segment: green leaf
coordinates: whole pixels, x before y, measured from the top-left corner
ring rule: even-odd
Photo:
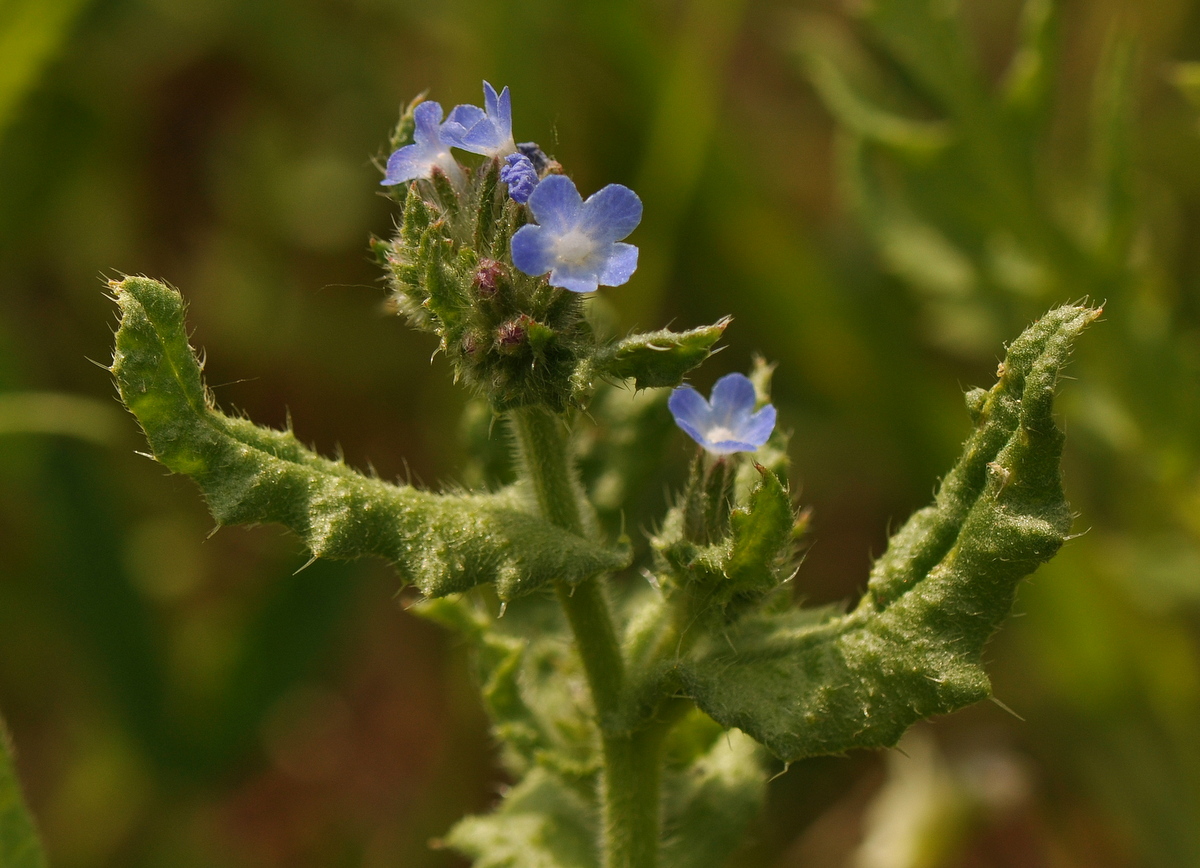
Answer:
[[[682,772],[668,776],[665,786],[664,837],[661,864],[673,868],[721,868],[742,842],[746,828],[762,809],[766,793],[766,777],[759,755],[761,750],[751,738],[736,730],[719,735],[708,752]]]
[[[714,324],[682,332],[666,330],[632,335],[598,352],[595,364],[600,375],[620,380],[634,378],[636,388],[675,387],[681,383],[684,375],[698,366],[712,354],[712,348],[732,320],[727,316]]]
[[[23,800],[12,760],[12,752],[7,732],[0,720],[0,865],[4,868],[45,868],[47,863],[32,821]]]
[[[475,868],[599,868],[596,822],[593,807],[580,795],[544,769],[535,769],[507,794],[499,808],[490,815],[468,817],[459,822],[445,838],[445,844],[474,860]]]
[[[1048,313],[1012,344],[991,391],[976,390],[967,397],[977,424],[958,463],[943,482],[933,504],[917,512],[893,538],[872,571],[867,594],[850,615],[824,620],[798,609],[779,615],[754,615],[735,623],[726,633],[699,644],[679,669],[686,692],[719,723],[743,729],[784,760],[895,744],[906,728],[917,720],[957,709],[989,696],[990,685],[981,661],[983,646],[1011,608],[1017,582],[1060,549],[1072,520],[1062,492],[1059,465],[1063,436],[1053,423],[1052,406],[1058,375],[1079,332],[1101,314],[1098,310],[1067,306]]]
[[[519,778],[537,765],[552,770],[565,780],[592,783],[599,765],[598,740],[590,704],[583,699],[586,689],[579,659],[572,651],[561,612],[553,602],[534,596],[505,607],[505,616],[497,619],[474,594],[423,601],[411,608],[412,612],[465,635],[471,645],[484,706],[492,723],[492,732],[503,748],[502,761],[510,773]]]
[[[155,457],[173,471],[189,475],[199,484],[219,525],[272,522],[282,524],[301,536],[315,557],[346,559],[372,555],[388,558],[405,578],[431,597],[457,592],[491,581],[502,598],[515,597],[557,579],[575,583],[602,571],[624,567],[627,553],[611,550],[553,526],[524,510],[522,500],[511,490],[492,495],[439,495],[362,476],[341,463],[324,459],[302,446],[290,432],[265,429],[218,412],[202,381],[200,365],[186,338],[183,301],[178,292],[154,280],[132,277],[112,284],[121,313],[112,370],[123,400],[143,427]]]

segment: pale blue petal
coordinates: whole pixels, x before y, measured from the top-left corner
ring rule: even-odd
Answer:
[[[509,136],[501,131],[492,119],[488,118],[476,124],[461,136],[459,147],[470,152],[488,156],[492,156],[505,149]]]
[[[712,409],[705,398],[691,386],[685,385],[673,390],[668,400],[668,407],[678,425],[683,428],[698,442],[703,442],[703,436],[699,432],[708,427]]]
[[[739,437],[752,444],[755,450],[767,442],[776,424],[776,410],[773,405],[767,404],[749,418],[744,426],[739,427],[736,433]]]
[[[556,234],[563,234],[575,226],[582,204],[582,200],[574,184],[568,177],[561,175],[550,175],[539,183],[530,197],[528,205],[538,223]]]
[[[580,221],[581,228],[599,241],[608,242],[619,241],[629,235],[641,221],[643,208],[640,198],[629,188],[619,184],[609,184],[591,196],[583,205]]]
[[[498,126],[505,134],[506,139],[512,136],[512,120],[511,97],[508,86],[505,86],[502,90],[499,95],[495,119]]]
[[[550,285],[564,288],[577,293],[595,292],[599,284],[598,275],[595,268],[587,264],[577,265],[558,263],[551,273],[549,281]]]
[[[758,447],[754,444],[737,440],[724,440],[715,442],[706,442],[702,444],[706,450],[713,454],[722,455],[733,454],[739,452],[751,452],[756,451]]]
[[[380,183],[384,185],[394,185],[424,177],[428,177],[431,171],[431,162],[421,146],[414,144],[410,144],[394,152],[388,159],[385,177]]]
[[[485,80],[483,83],[485,110],[489,117],[496,118],[499,113],[499,102],[497,93],[493,86]]]
[[[441,142],[439,128],[443,115],[442,107],[436,101],[424,101],[415,108],[413,113],[414,123],[414,143],[420,146],[427,147]]]
[[[599,283],[606,286],[620,286],[627,282],[636,269],[638,260],[638,249],[635,245],[619,242],[609,245],[603,268],[599,276]]]
[[[468,130],[485,117],[485,112],[477,106],[464,104],[456,106],[450,113],[446,119],[447,124],[454,123],[464,130]]]
[[[707,449],[709,447],[709,443],[701,431],[686,420],[676,417],[675,421],[677,425],[681,429],[698,444]]]
[[[513,264],[524,273],[533,276],[541,276],[551,271],[557,265],[553,252],[555,237],[542,226],[527,224],[519,229],[511,238],[511,252]]]
[[[711,394],[711,403],[715,418],[723,424],[727,424],[738,417],[745,417],[752,411],[756,402],[756,394],[753,384],[745,375],[738,373],[731,373],[720,378],[715,384]]]

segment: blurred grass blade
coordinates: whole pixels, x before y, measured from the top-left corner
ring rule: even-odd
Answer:
[[[65,43],[75,19],[88,0],[5,0],[0,6],[0,111],[0,138],[10,124],[23,97],[36,85],[40,73]]]
[[[12,752],[7,732],[0,720],[0,868],[45,868],[46,862],[38,837],[20,791],[12,758]]]
[[[679,7],[683,14],[671,60],[663,65],[657,106],[651,124],[644,156],[634,186],[645,201],[654,203],[643,224],[637,293],[624,295],[622,306],[626,321],[635,326],[654,321],[671,277],[672,261],[680,246],[680,229],[704,176],[704,168],[719,124],[730,56],[741,29],[747,0],[699,0]]]
[[[0,434],[34,434],[68,436],[90,441],[100,445],[113,445],[121,440],[123,426],[122,414],[116,404],[81,395],[53,392],[9,392],[0,394]]]
[[[866,77],[866,59],[859,56],[851,39],[824,17],[811,16],[803,19],[798,29],[798,52],[808,77],[827,107],[844,127],[860,136],[922,161],[927,160],[947,145],[951,130],[945,122],[913,119],[882,105],[865,92],[859,79]]]
[[[1022,15],[1020,41],[1002,83],[1003,102],[1011,109],[1026,119],[1037,117],[1047,107],[1052,91],[1058,42],[1058,22],[1057,7],[1053,0],[1026,0]]]
[[[1093,158],[1098,215],[1102,232],[1099,240],[1100,256],[1116,270],[1126,262],[1138,226],[1133,153],[1134,94],[1137,52],[1131,38],[1114,35],[1109,40],[1096,75],[1092,108]]]

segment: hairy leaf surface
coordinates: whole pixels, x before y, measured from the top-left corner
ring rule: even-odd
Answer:
[[[699,644],[680,672],[687,691],[717,722],[745,730],[784,760],[895,744],[906,728],[917,720],[957,709],[989,696],[990,684],[981,662],[983,646],[1011,608],[1017,582],[1055,554],[1069,532],[1071,515],[1062,493],[1059,463],[1063,437],[1051,418],[1058,373],[1067,360],[1074,338],[1101,312],[1081,307],[1062,307],[1046,315],[1012,344],[991,391],[975,390],[966,397],[977,424],[957,465],[943,482],[933,504],[917,512],[893,538],[873,569],[866,595],[852,613],[814,625],[804,611],[749,616],[731,626],[727,633]]]
[[[511,490],[492,495],[440,495],[363,476],[342,463],[322,458],[300,444],[290,431],[270,430],[219,412],[203,383],[199,362],[186,337],[183,300],[177,291],[157,281],[134,277],[112,284],[121,313],[112,369],[122,398],[144,429],[155,457],[173,471],[189,475],[199,484],[219,525],[277,522],[300,534],[315,556],[345,559],[375,554],[392,562],[400,573],[429,597],[461,592],[485,582],[494,582],[502,599],[524,594],[558,578],[574,583],[602,571],[624,567],[627,556],[560,529],[523,510],[521,501]]]

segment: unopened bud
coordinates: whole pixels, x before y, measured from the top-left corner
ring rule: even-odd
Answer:
[[[482,298],[493,298],[499,289],[499,285],[506,275],[503,264],[493,259],[481,259],[474,276],[473,283]]]
[[[517,352],[526,343],[528,336],[528,325],[529,317],[524,315],[504,323],[496,331],[496,345],[498,350],[503,353],[509,354]]]

